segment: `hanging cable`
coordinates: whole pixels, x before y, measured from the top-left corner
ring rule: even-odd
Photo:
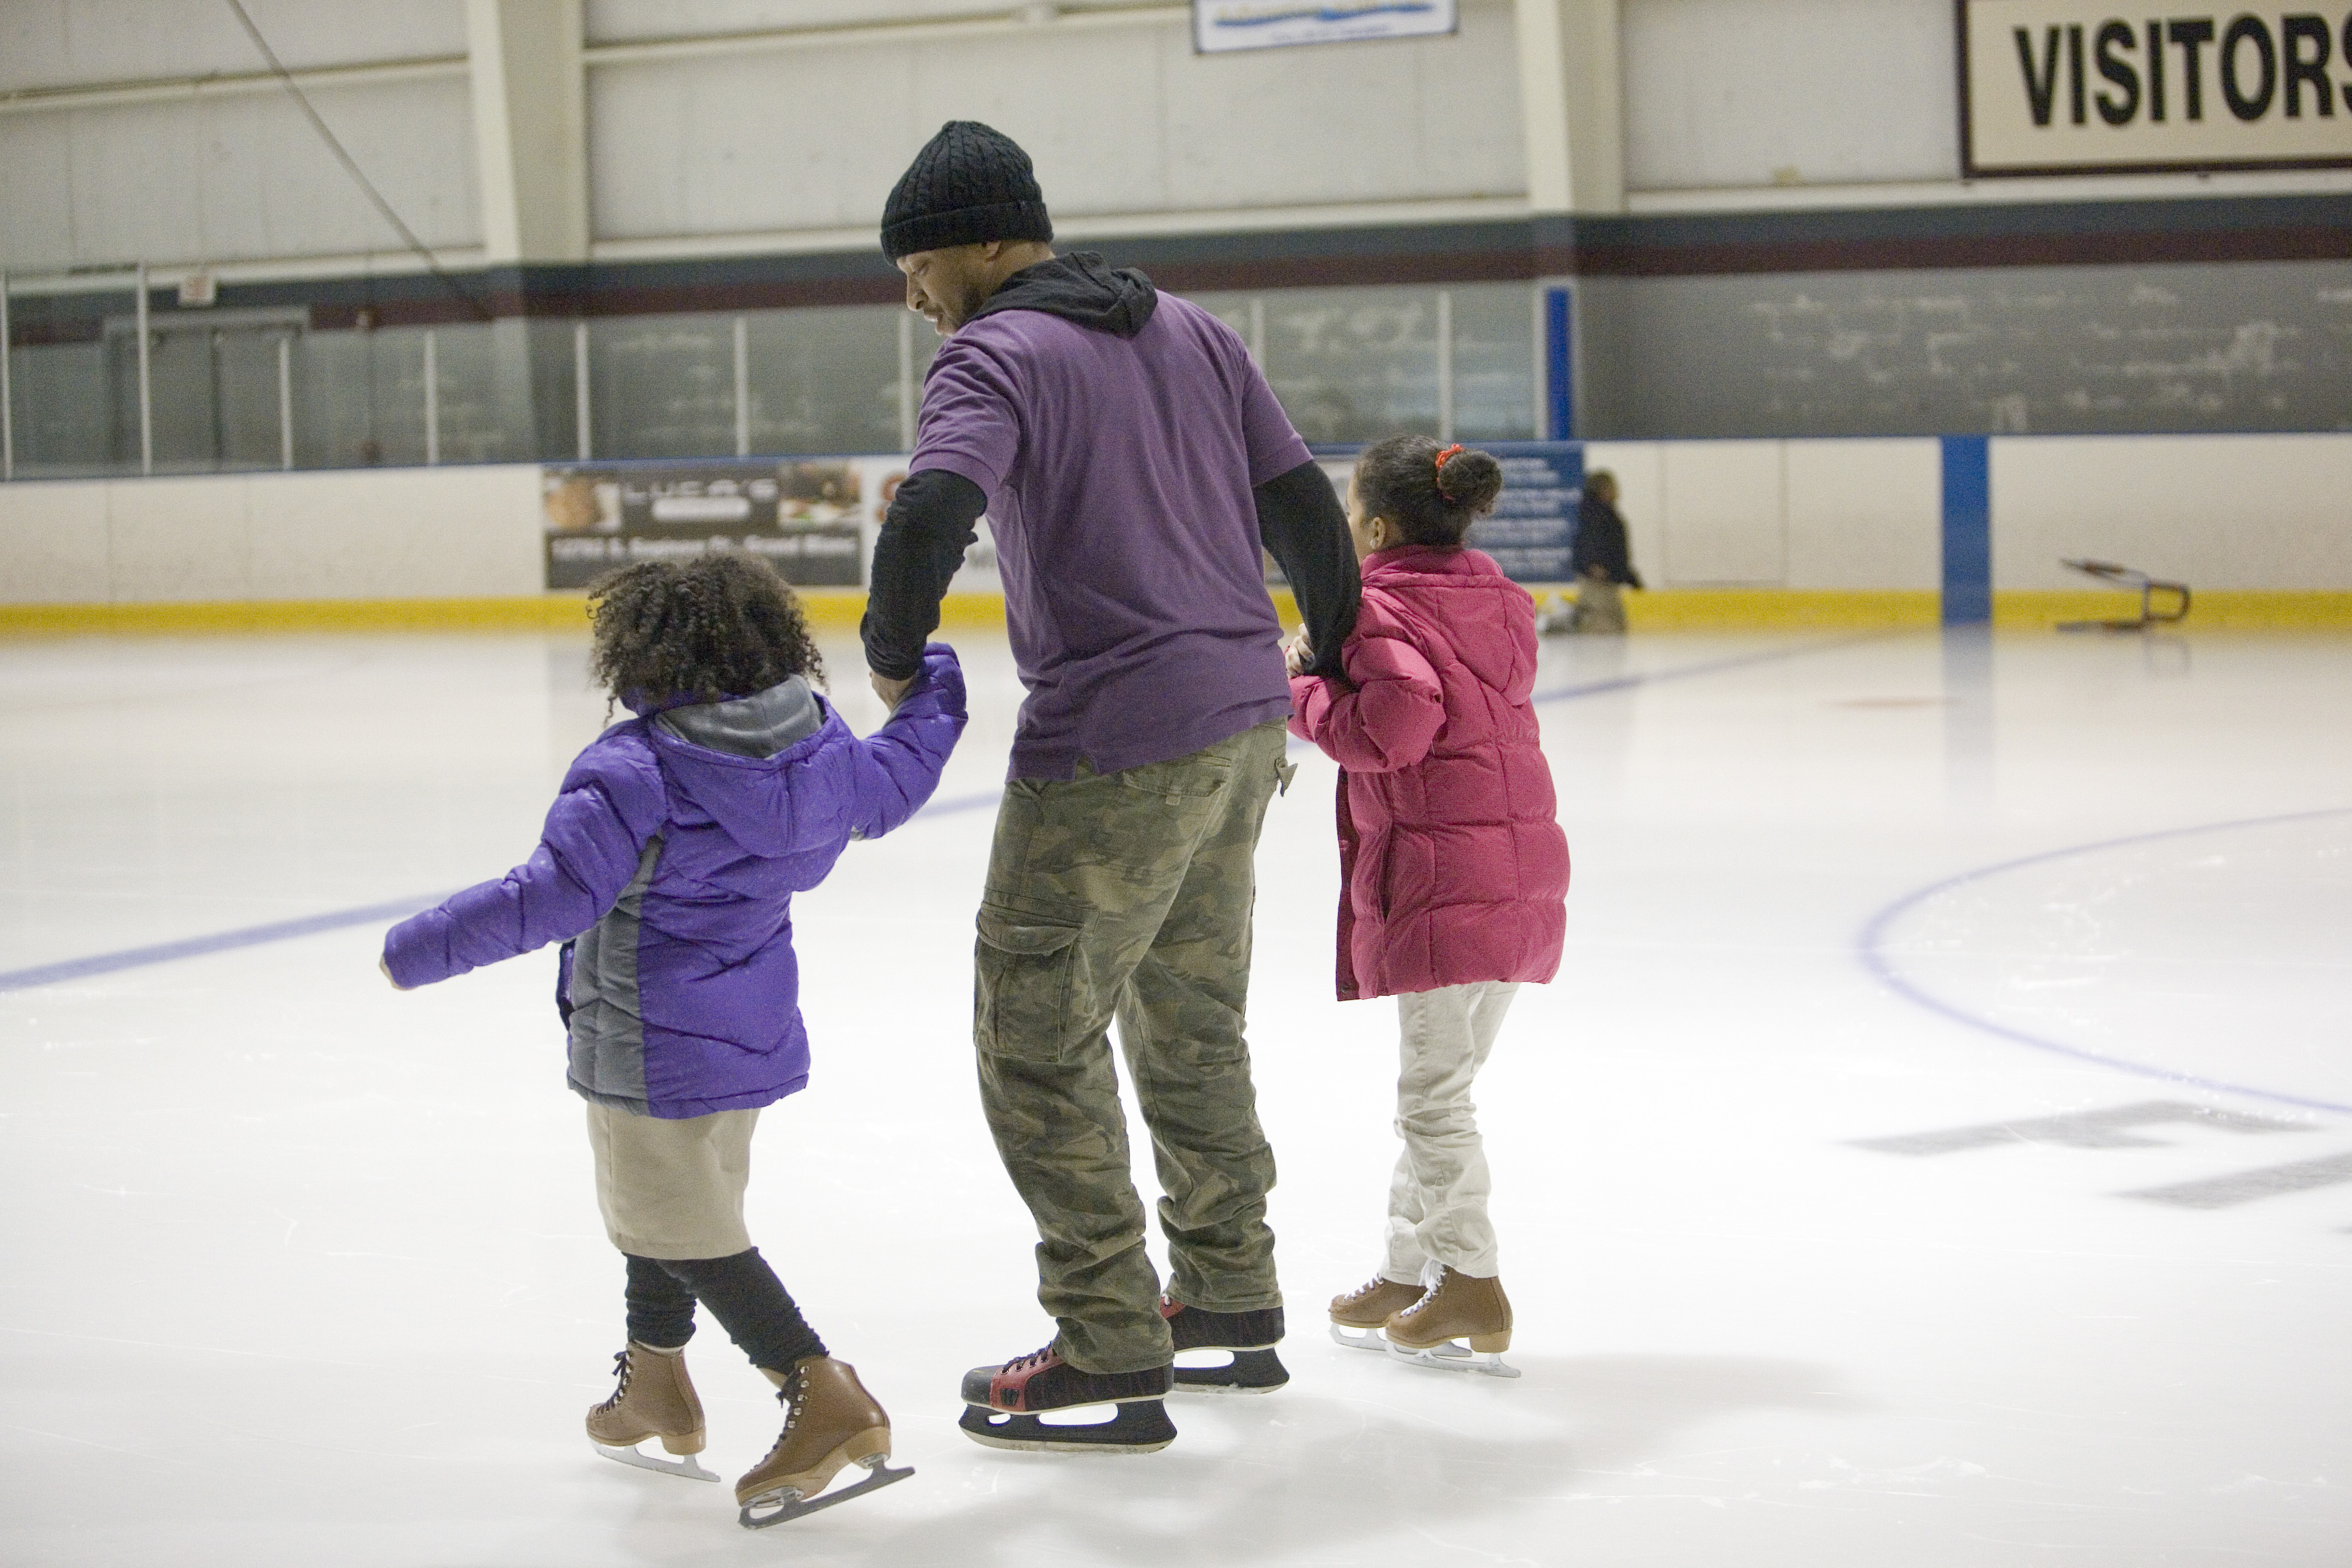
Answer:
[[[436,258],[401,218],[354,161],[310,101],[297,81],[277,56],[239,0],[225,0],[268,64],[340,163],[411,251],[420,258],[431,274],[485,321],[495,321],[494,312],[439,264]]]

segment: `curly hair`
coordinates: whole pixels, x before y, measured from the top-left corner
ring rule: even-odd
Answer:
[[[1408,543],[1448,549],[1460,547],[1469,526],[1492,507],[1504,481],[1500,463],[1486,452],[1455,447],[1445,448],[1427,436],[1390,437],[1367,448],[1359,460],[1355,480],[1358,499],[1368,515],[1386,519],[1402,531]]]
[[[680,699],[707,702],[756,694],[799,674],[823,685],[824,667],[799,599],[771,567],[754,558],[725,552],[682,562],[647,561],[604,574],[590,585],[587,595],[594,627],[590,670],[615,700],[643,705],[674,704]]]

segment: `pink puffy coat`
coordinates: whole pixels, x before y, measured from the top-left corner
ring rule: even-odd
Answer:
[[[1341,763],[1338,816],[1344,888],[1339,914],[1338,994],[1342,1000],[1417,992],[1476,981],[1549,982],[1560,963],[1570,861],[1530,699],[1538,654],[1531,597],[1482,552],[1409,546],[1376,552],[1363,563],[1361,612],[1343,654],[1348,683],[1301,676],[1291,682],[1295,713],[1289,728]]]

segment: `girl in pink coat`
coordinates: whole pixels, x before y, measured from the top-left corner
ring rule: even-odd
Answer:
[[[1370,1281],[1330,1303],[1335,1339],[1426,1364],[1517,1375],[1500,1361],[1513,1323],[1487,1209],[1490,1183],[1469,1092],[1520,983],[1551,980],[1561,958],[1569,858],[1530,698],[1538,658],[1532,599],[1486,555],[1462,543],[1469,525],[1494,505],[1503,471],[1491,455],[1404,436],[1373,445],[1361,457],[1347,500],[1350,528],[1362,565],[1362,608],[1342,654],[1345,681],[1302,674],[1311,651],[1292,646],[1293,730],[1341,764],[1337,809],[1344,888],[1339,916],[1338,994],[1344,1000],[1397,995],[1402,1041],[1396,1128],[1405,1143],[1391,1185],[1385,1258]]]

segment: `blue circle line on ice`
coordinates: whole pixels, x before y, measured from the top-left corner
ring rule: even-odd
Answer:
[[[2352,1106],[2212,1079],[2066,1045],[1975,1015],[1935,996],[1903,975],[1886,949],[1889,930],[1906,914],[1946,892],[2025,868],[2084,857],[2105,851],[2182,838],[2352,816],[2352,808],[2331,808],[2172,828],[2060,848],[1966,871],[1908,893],[1878,910],[1864,924],[1855,944],[1862,963],[1876,978],[1906,1000],[1963,1026],[2051,1054],[2172,1084],[2259,1100],[2310,1110],[2352,1115]]]
[[[0,994],[290,940],[407,915],[436,904],[449,895],[444,891],[0,973]],[[1579,684],[1535,695],[1537,704],[1556,703],[1770,663],[1904,634],[1874,633],[1809,640],[1801,644]],[[993,807],[1002,798],[1001,788],[929,801],[917,817],[929,820]],[[1294,748],[1309,745],[1293,737]]]

